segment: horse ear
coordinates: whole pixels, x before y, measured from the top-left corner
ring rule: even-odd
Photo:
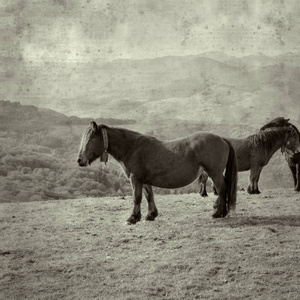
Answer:
[[[96,122],[92,121],[91,123],[91,127],[94,132],[97,132],[98,128],[98,124],[97,126]]]
[[[289,121],[290,119],[284,119],[285,123],[285,126]]]

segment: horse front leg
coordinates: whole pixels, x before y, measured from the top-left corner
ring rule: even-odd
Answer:
[[[288,165],[291,171],[293,177],[294,185],[294,190],[296,191],[300,191],[300,168],[299,163],[291,164],[288,160]]]
[[[148,204],[148,213],[145,219],[148,221],[153,221],[158,215],[158,211],[155,204],[154,200],[154,196],[153,192],[152,187],[151,185],[143,185],[145,196],[147,200]]]
[[[142,198],[142,192],[143,184],[137,179],[135,175],[131,174],[130,176],[130,180],[133,192],[133,200],[134,206],[133,211],[131,215],[127,220],[127,222],[129,225],[134,224],[139,221],[140,221],[141,217],[141,213],[140,206]]]
[[[247,186],[247,190],[248,194],[255,194],[255,190],[254,181],[253,182],[250,178],[250,182],[248,188]]]
[[[262,168],[262,167],[255,166],[255,167],[250,169],[250,183],[247,189],[247,192],[250,194],[260,194],[260,192],[258,188],[258,183],[260,175]]]

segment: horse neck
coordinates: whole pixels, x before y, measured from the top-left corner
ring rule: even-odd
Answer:
[[[284,146],[286,142],[287,138],[287,137],[286,133],[285,135],[279,135],[279,137],[278,137],[270,150],[270,152],[268,153],[270,157],[278,150]]]
[[[256,135],[253,135],[249,141],[251,146],[258,147],[260,148],[260,151],[263,151],[267,159],[270,159],[273,154],[280,148],[285,145],[286,135],[284,134],[280,134],[280,132],[275,133],[276,135],[271,136],[266,132],[262,131],[262,132]]]
[[[284,146],[285,142],[285,137],[281,138],[283,139],[278,139],[270,151],[270,156],[271,156],[278,150]]]
[[[130,149],[132,149],[134,141],[134,137],[135,133],[125,129],[119,128],[114,128],[106,127],[108,138],[108,153],[114,157],[117,161],[121,161],[123,162]]]

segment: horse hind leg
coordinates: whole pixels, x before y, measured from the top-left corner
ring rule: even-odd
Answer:
[[[218,193],[213,183],[212,186],[214,194],[215,195],[216,195],[217,197]]]
[[[299,161],[296,165],[296,171],[297,169],[296,176],[296,182],[294,190],[298,192],[300,191],[300,168]]]
[[[143,186],[144,190],[144,193],[148,203],[148,213],[145,219],[148,221],[153,221],[158,215],[158,211],[155,204],[154,200],[154,196],[153,192],[152,187],[151,185],[145,185]]]
[[[202,197],[208,197],[208,196],[206,187],[208,178],[207,174],[205,177],[202,173],[199,177],[199,184],[200,188],[199,192]],[[217,197],[218,193],[214,185],[215,184],[212,184],[212,188],[215,196],[216,195]]]
[[[227,187],[222,172],[218,173],[220,174],[209,174],[209,175],[213,181],[214,186],[218,194],[218,197],[214,204],[213,209],[214,207],[214,212],[212,216],[213,218],[217,218],[224,217],[226,216],[228,212],[227,205]]]
[[[199,183],[200,188],[199,192],[202,197],[206,197],[208,196],[206,188],[206,185],[208,177],[206,173],[205,175],[204,173],[199,176],[198,184]]]

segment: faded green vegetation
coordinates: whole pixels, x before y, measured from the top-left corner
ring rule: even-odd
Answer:
[[[123,173],[121,167],[110,157],[108,165],[101,164],[99,160],[90,167],[80,168],[76,162],[81,135],[90,122],[86,119],[70,118],[50,110],[45,111],[32,106],[25,106],[7,101],[0,101],[0,187],[0,202],[17,202],[90,197],[117,196],[126,196],[131,195],[131,188],[128,180]],[[245,137],[254,132],[257,128],[246,126],[215,125],[174,120],[170,123],[161,121],[154,124],[134,124],[132,120],[101,119],[108,125],[125,127],[155,136],[161,139],[171,139],[185,136],[200,130],[215,132],[224,136],[232,136]],[[278,152],[272,159],[269,165],[263,169],[260,184],[261,188],[292,187],[292,178],[284,157]],[[165,194],[188,193],[196,192],[198,187],[196,182],[186,187],[175,190],[155,189],[155,193]],[[249,172],[243,174],[239,174],[239,188],[247,188]]]
[[[116,164],[112,164],[109,169],[103,165],[93,168],[79,168],[76,162],[81,135],[89,123],[88,119],[81,119],[73,117],[67,117],[50,110],[45,111],[33,106],[24,106],[17,103],[6,101],[0,101],[1,112],[0,117],[0,183],[1,187],[0,196],[0,202],[12,202],[35,201],[51,199],[65,199],[83,197],[95,197],[126,194],[130,189],[126,179],[121,173]],[[132,124],[133,120],[99,119],[99,121],[114,125],[123,124]]]
[[[23,203],[0,203],[0,233],[1,237],[0,256],[1,261],[0,278],[0,299],[176,299],[263,299],[299,299],[300,228],[299,213],[300,196],[291,189],[278,189],[266,191],[260,195],[250,196],[239,191],[237,206],[237,216],[218,220],[211,219],[212,207],[215,198],[211,193],[207,199],[200,198],[198,194],[182,195],[156,195],[156,201],[159,211],[159,217],[153,222],[140,222],[132,227],[124,224],[131,211],[132,207],[131,198],[110,197]],[[142,214],[146,215],[146,201],[143,201]]]

